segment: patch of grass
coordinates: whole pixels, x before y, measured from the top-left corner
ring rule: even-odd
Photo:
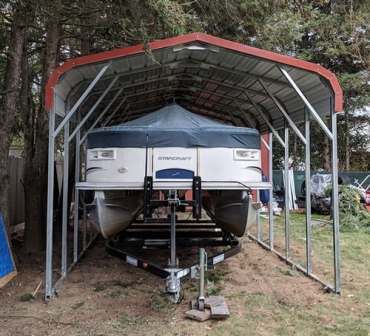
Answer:
[[[135,284],[135,282],[131,281],[130,282],[126,282],[119,280],[110,280],[108,281],[100,281],[94,284],[94,291],[97,292],[103,291],[109,288],[113,287],[117,287],[126,288],[131,286]]]
[[[124,313],[120,315],[118,319],[117,319],[113,322],[113,326],[117,328],[118,329],[135,328],[139,327],[140,328],[149,323],[149,320],[147,319],[143,316],[136,316],[130,315],[126,313]]]
[[[29,302],[34,300],[35,299],[33,295],[31,294],[33,293],[25,293],[23,294],[19,297],[20,302],[21,301],[24,302]]]
[[[251,335],[313,335],[317,336],[338,335],[370,335],[370,270],[368,262],[370,258],[370,251],[369,247],[370,235],[368,229],[359,229],[351,232],[342,231],[340,235],[341,249],[342,283],[343,293],[341,297],[331,294],[326,295],[323,302],[308,307],[285,299],[264,294],[249,294],[245,296],[245,302],[246,316],[235,317],[233,324],[219,330],[209,335],[237,334],[236,330],[242,330],[241,326],[248,327]],[[314,271],[324,275],[328,280],[332,282],[333,263],[332,238],[332,223],[320,223],[312,226],[313,261]],[[292,256],[295,261],[305,260],[305,214],[291,214],[290,218],[291,228],[291,245],[294,249]],[[275,241],[278,250],[282,250],[284,246],[284,217],[275,218]],[[286,275],[292,275],[283,267],[276,267],[276,271]],[[313,214],[315,221],[322,219],[329,220],[329,216]],[[263,227],[267,228],[267,222]],[[268,237],[265,231],[264,236]]]
[[[114,289],[110,291],[107,295],[109,297],[113,299],[119,299],[127,297],[127,293],[121,289]]]
[[[225,295],[225,297],[227,300],[231,300],[243,298],[247,295],[249,294],[245,291],[243,290],[239,292],[235,292]]]
[[[189,292],[194,293],[198,292],[198,284],[197,280],[193,279],[189,279],[185,281],[184,280],[183,287],[185,292],[187,293]]]
[[[214,283],[208,283],[207,290],[207,294],[211,296],[220,294],[220,293],[222,290],[222,288],[213,284]]]
[[[284,275],[293,277],[298,276],[301,274],[296,270],[296,268],[292,266],[292,267],[289,268],[288,264],[285,268],[278,267],[274,268],[280,273]]]
[[[260,292],[246,295],[244,304],[247,312],[245,316],[240,316],[235,324],[237,329],[240,325],[249,326],[249,335],[279,335],[283,336],[288,335],[316,335],[320,336],[333,335],[367,335],[365,326],[358,319],[344,311],[336,312],[327,307],[319,305],[310,307],[303,306],[298,303],[290,302],[283,297]],[[229,331],[230,335],[238,333]],[[219,335],[219,333],[211,333],[211,335]],[[233,329],[233,325],[227,327]],[[268,324],[264,323],[268,320]]]
[[[206,291],[208,295],[217,295],[221,292],[222,288],[222,285],[225,280],[226,276],[228,272],[222,269],[215,269],[208,271],[206,274],[206,280],[207,291]]]
[[[174,309],[174,304],[170,302],[167,296],[167,294],[161,293],[156,293],[151,297],[151,301],[150,304],[152,309],[156,311],[163,311],[167,312]]]
[[[206,273],[207,280],[217,284],[225,280],[226,275],[230,274],[229,273],[229,272],[220,268],[216,268],[212,270],[210,270],[207,272]]]

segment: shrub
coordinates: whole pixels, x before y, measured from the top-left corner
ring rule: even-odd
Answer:
[[[340,186],[339,193],[339,201],[340,223],[341,230],[345,230],[349,231],[356,230],[363,227],[370,228],[370,212],[367,211],[365,207],[361,202],[361,197],[359,191],[352,187],[347,185],[342,185],[344,186]]]

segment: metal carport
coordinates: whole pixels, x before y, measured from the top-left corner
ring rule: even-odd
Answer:
[[[336,113],[343,111],[343,94],[335,75],[319,65],[201,33],[185,35],[152,42],[144,46],[140,45],[79,57],[66,62],[57,68],[51,75],[46,88],[45,104],[49,114],[49,150],[45,297],[50,299],[54,292],[53,272],[54,186],[54,161],[58,136],[62,139],[64,156],[63,182],[62,221],[61,278],[65,278],[70,268],[76,263],[87,247],[86,236],[80,249],[78,211],[79,187],[74,190],[75,207],[73,249],[73,262],[69,264],[67,254],[69,154],[73,143],[75,152],[75,181],[80,182],[82,168],[80,156],[88,131],[96,127],[106,126],[133,119],[157,109],[173,101],[193,112],[235,125],[257,128],[262,134],[269,133],[269,141],[263,143],[269,151],[269,178],[272,179],[272,140],[273,136],[285,149],[285,177],[289,168],[289,130],[295,132],[305,146],[306,163],[306,181],[310,180],[310,126],[311,120],[322,129],[331,142],[332,149],[334,278],[333,291],[340,293],[338,188],[337,167],[337,146]],[[308,275],[317,279],[312,272],[310,185],[306,184],[307,208],[306,217],[306,267],[296,265]],[[272,212],[270,205],[269,234],[268,244],[262,241],[260,236],[254,237],[265,247],[275,252]],[[285,210],[285,254],[281,256],[290,263],[289,230],[289,209]],[[326,116],[331,116],[331,128],[323,121]],[[289,203],[289,193],[285,193],[285,203]],[[289,178],[284,185],[289,188]]]

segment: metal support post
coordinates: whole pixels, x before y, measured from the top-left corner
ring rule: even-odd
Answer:
[[[74,218],[73,251],[73,261],[77,263],[79,253],[78,252],[78,242],[79,220],[79,191],[76,187],[75,190],[75,196],[74,194],[75,199]],[[78,183],[80,179],[80,130],[78,130],[76,134],[75,141],[75,183]],[[84,233],[84,237],[86,236]]]
[[[339,235],[340,237],[339,228],[340,223],[339,218],[339,210],[338,187],[338,169],[337,146],[337,117],[336,113],[331,110],[332,128],[333,137],[332,140],[332,195],[333,217],[333,236],[334,258],[334,283],[335,291],[339,294],[341,290],[340,275],[340,262]]]
[[[306,139],[305,152],[305,168],[306,202],[306,264],[307,274],[310,274],[312,271],[312,233],[311,212],[311,169],[310,150],[311,152],[310,143],[311,143],[310,138],[310,118],[309,113],[305,110],[305,135]]]
[[[270,181],[272,187],[269,190],[269,244],[271,251],[274,247],[274,228],[273,207],[273,203],[272,205],[273,199],[273,134],[269,132],[269,157],[268,155],[269,161],[268,159],[269,165],[269,183]]]
[[[259,207],[256,211],[256,218],[257,234],[257,238],[260,242],[262,239],[262,230],[260,218],[260,211]],[[256,202],[259,203],[260,201],[260,190],[257,190],[256,193]]]
[[[290,212],[289,208],[290,204],[290,191],[289,168],[289,131],[288,127],[285,127],[284,131],[285,135],[285,140],[284,163],[284,178],[285,184],[284,188],[285,204],[285,254],[287,259],[289,258],[290,246],[290,221],[289,216]]]
[[[49,134],[48,157],[48,176],[47,199],[47,221],[46,254],[45,277],[45,300],[49,300],[53,294],[52,275],[53,269],[52,265],[53,259],[53,218],[54,196],[54,154],[55,140],[54,136],[55,118],[55,106],[50,112],[49,119]]]
[[[198,309],[202,311],[204,311],[205,295],[205,274],[206,260],[205,262],[206,256],[205,249],[200,247],[199,252],[199,290],[198,305]]]
[[[63,183],[62,206],[62,244],[61,267],[61,272],[62,278],[66,277],[67,273],[67,251],[68,245],[67,247],[68,224],[68,203],[69,169],[69,142],[68,142],[70,122],[69,121],[65,124],[64,133],[64,145],[63,149],[64,153],[63,168]]]
[[[169,200],[171,213],[170,217],[171,221],[170,236],[170,257],[169,266],[168,270],[170,274],[166,280],[166,290],[169,295],[170,300],[175,303],[179,302],[180,298],[181,287],[180,278],[177,277],[176,272],[178,265],[177,266],[176,249],[176,208],[178,204],[177,192],[175,190],[172,194],[172,191],[169,196]]]
[[[87,206],[83,205],[83,218],[82,216],[83,224],[83,250],[86,250],[87,246],[87,215],[85,207]],[[91,234],[91,233],[90,232],[89,240],[90,242]]]
[[[170,253],[170,267],[176,268],[174,267],[178,266],[176,264],[176,204],[172,203],[171,204],[170,206],[171,210],[171,227]]]

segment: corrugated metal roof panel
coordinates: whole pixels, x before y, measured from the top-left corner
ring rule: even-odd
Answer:
[[[199,113],[207,113],[215,118],[220,118],[228,122],[233,120],[239,123],[257,124],[261,131],[267,131],[267,125],[251,104],[246,94],[267,113],[274,126],[280,128],[284,126],[284,118],[261,86],[258,80],[262,80],[270,91],[285,107],[293,120],[300,122],[304,119],[304,104],[290,85],[279,69],[282,63],[251,54],[242,53],[238,48],[231,50],[221,45],[214,45],[210,43],[193,41],[188,44],[181,43],[152,50],[110,59],[102,62],[102,58],[97,57],[98,62],[76,62],[77,66],[64,73],[55,87],[58,96],[57,103],[59,112],[64,113],[63,101],[69,100],[69,106],[73,105],[84,91],[91,81],[108,61],[112,64],[90,93],[92,97],[81,111],[87,113],[89,108],[115,77],[120,77],[95,112],[96,117],[110,101],[120,87],[124,88],[122,97],[128,97],[113,120],[118,121],[128,110],[131,118],[138,114],[148,112],[173,100],[185,104]],[[328,114],[333,93],[328,84],[328,79],[310,70],[304,70],[288,64],[284,66],[320,115]],[[111,106],[113,111],[121,99]]]

